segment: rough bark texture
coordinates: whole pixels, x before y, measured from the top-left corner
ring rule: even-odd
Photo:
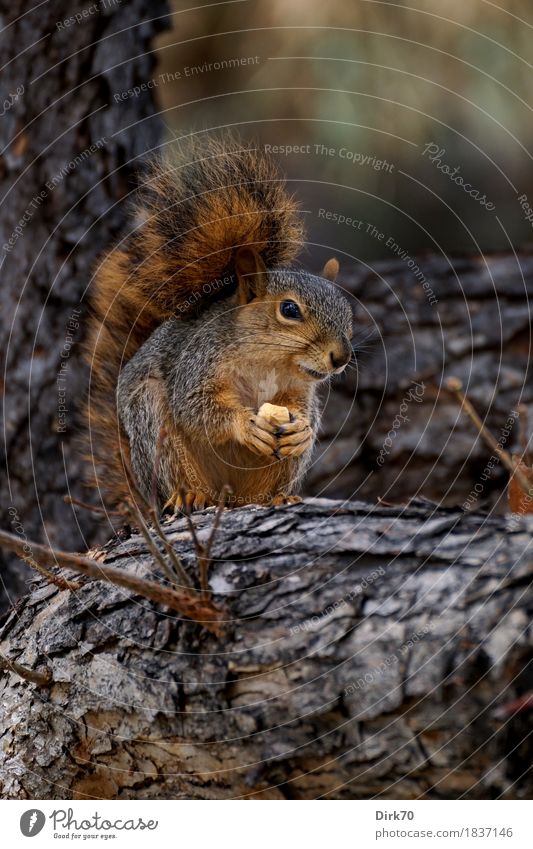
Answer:
[[[520,402],[533,405],[533,381],[531,367],[531,298],[533,294],[533,257],[525,252],[452,258],[429,255],[415,259],[434,299],[405,261],[382,262],[369,269],[362,265],[356,272],[342,274],[342,283],[354,297],[357,326],[377,329],[378,340],[362,359],[358,377],[352,371],[345,380],[340,379],[328,400],[322,431],[322,443],[307,483],[309,494],[403,501],[416,494],[451,505],[466,502],[484,471],[490,455],[467,418],[459,412],[455,399],[441,388],[445,377],[455,375],[462,380],[470,398],[497,438],[502,438],[508,417]],[[501,496],[506,480],[506,472],[497,463],[469,505],[483,508],[494,505]],[[508,448],[517,444],[518,426],[501,442]],[[409,420],[394,428],[402,403],[408,401],[402,412]],[[390,441],[381,466],[375,462],[389,435]],[[410,394],[416,380],[421,388]]]
[[[88,580],[75,594],[38,582],[6,621],[0,639],[0,652],[34,669],[50,668],[55,683],[43,689],[5,673],[1,682],[0,788],[6,798],[369,798],[529,797],[533,794],[530,693],[533,689],[532,656],[531,519],[500,518],[440,508],[420,500],[402,509],[320,499],[282,508],[247,508],[223,514],[210,581],[216,602],[227,609],[226,636],[217,639],[195,624],[110,585]],[[144,542],[137,534],[105,547],[105,561],[144,576],[155,572]],[[166,533],[194,573],[191,539],[182,518],[167,521]],[[208,510],[196,518],[201,538],[207,536],[214,514]]]
[[[96,258],[123,225],[125,210],[120,201],[132,188],[132,175],[141,156],[158,142],[162,129],[150,91],[117,103],[112,96],[149,78],[155,61],[148,52],[154,35],[164,27],[165,2],[130,0],[126,3],[87,4],[84,0],[55,0],[32,9],[22,0],[0,1],[2,62],[0,140],[0,258],[2,262],[2,311],[0,330],[5,419],[1,449],[3,463],[8,462],[8,475],[0,478],[1,525],[31,537],[50,538],[64,547],[82,548],[84,533],[94,538],[96,523],[89,515],[80,517],[79,526],[63,499],[65,493],[81,494],[81,460],[75,446],[77,412],[87,380],[80,355],[87,306],[84,297]],[[0,553],[4,591],[13,599],[23,587],[24,568],[7,569],[5,557]],[[65,430],[61,433],[61,403],[67,408]],[[21,89],[11,107],[5,105]],[[63,383],[56,382],[62,366]],[[82,13],[79,24],[71,18]],[[19,235],[14,231],[24,218]]]

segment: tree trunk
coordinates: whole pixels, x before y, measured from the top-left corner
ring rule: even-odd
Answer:
[[[79,525],[62,499],[67,492],[81,496],[82,463],[75,442],[77,427],[75,412],[83,398],[86,377],[80,354],[87,308],[84,298],[97,256],[124,224],[124,205],[120,202],[132,188],[132,174],[142,156],[159,141],[163,122],[156,116],[151,90],[118,102],[113,96],[149,78],[155,61],[149,52],[154,35],[169,24],[157,18],[167,11],[163,0],[147,4],[140,0],[90,5],[82,0],[56,0],[31,9],[21,0],[0,1],[2,17],[2,48],[0,190],[0,255],[3,291],[0,348],[6,357],[3,366],[5,427],[3,431],[2,460],[8,463],[8,474],[0,479],[1,526],[11,528],[22,536],[50,538],[65,547],[84,547],[84,534],[93,538],[97,525],[90,515],[80,517]],[[24,587],[25,568],[9,559],[0,563],[5,593],[13,600]]]
[[[467,508],[505,507],[504,490],[507,474],[496,460],[491,471],[486,469],[490,454],[466,416],[460,413],[455,399],[442,388],[445,377],[456,376],[462,380],[470,399],[505,448],[518,445],[517,407],[520,402],[529,405],[533,414],[533,373],[531,369],[531,299],[533,295],[533,256],[525,251],[516,253],[463,257],[427,255],[408,262],[400,259],[341,273],[342,284],[355,299],[356,337],[368,328],[376,331],[376,340],[362,357],[358,374],[354,371],[338,381],[328,400],[317,458],[306,481],[308,494],[403,502],[416,494],[450,505],[466,504]]]
[[[75,593],[38,581],[5,622],[0,638],[1,654],[31,669],[52,672],[53,684],[39,688],[10,672],[1,679],[1,785],[3,798],[318,798],[532,798],[532,640],[530,624],[533,601],[530,549],[533,519],[492,517],[437,507],[421,499],[402,509],[319,499],[283,508],[245,508],[223,513],[215,543],[210,582],[215,603],[227,612],[223,637],[115,585],[85,578]],[[156,569],[142,537],[134,532],[92,556],[138,575],[153,576]],[[192,576],[195,566],[190,534],[184,519],[168,519],[164,530]],[[194,518],[200,540],[206,540],[213,522],[212,509]]]

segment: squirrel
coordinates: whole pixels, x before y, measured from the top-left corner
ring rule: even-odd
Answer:
[[[199,509],[219,503],[221,496],[232,505],[293,503],[310,459],[320,419],[317,387],[332,375],[343,371],[351,359],[352,315],[350,304],[334,284],[339,262],[330,259],[319,277],[293,267],[305,239],[298,206],[272,160],[233,136],[197,141],[152,161],[135,197],[133,226],[127,236],[105,256],[95,276],[86,357],[91,371],[88,401],[88,451],[97,484],[108,500],[118,503],[132,497],[132,479],[147,504],[156,500],[159,508]]]

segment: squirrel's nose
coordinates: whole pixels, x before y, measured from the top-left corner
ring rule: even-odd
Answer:
[[[336,370],[343,367],[347,365],[351,358],[351,352],[344,345],[342,348],[334,351],[332,350],[329,355],[332,368]]]

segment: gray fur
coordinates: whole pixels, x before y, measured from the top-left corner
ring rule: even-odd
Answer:
[[[238,388],[244,408],[258,412],[257,387],[264,373],[265,347],[272,364],[273,382],[284,380],[283,370],[276,372],[277,353],[275,337],[270,345],[261,346],[262,371],[255,367],[254,324],[248,338],[244,338],[237,321],[240,308],[235,297],[231,296],[213,304],[197,318],[172,319],[163,323],[140,348],[122,370],[117,387],[117,401],[120,420],[129,439],[133,470],[142,493],[147,498],[151,493],[156,452],[162,425],[169,420],[192,448],[201,440],[208,440],[210,431],[224,428],[227,411],[215,402],[217,379],[225,363],[234,357],[241,370]],[[352,315],[350,305],[334,285],[323,279],[303,272],[280,270],[268,273],[266,294],[276,300],[287,291],[294,293],[305,307],[311,327],[318,338],[346,338],[351,333]],[[157,492],[159,502],[164,503],[181,484],[194,489],[190,471],[183,468],[179,450],[163,443],[158,473]],[[311,458],[311,449],[299,458],[286,458],[282,461],[286,469],[282,489],[286,495],[297,489]],[[315,439],[320,418],[316,383],[310,382],[306,399],[306,411]],[[227,446],[225,456],[228,463],[232,460],[231,446]],[[260,315],[256,322],[257,333],[261,334]],[[214,455],[223,449],[213,446]],[[222,478],[217,485],[224,486]],[[251,319],[255,318],[252,306]]]

